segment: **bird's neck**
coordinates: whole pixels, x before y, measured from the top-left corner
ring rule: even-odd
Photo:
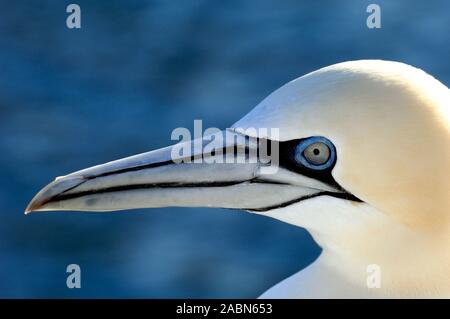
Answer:
[[[366,247],[367,250],[359,255],[350,254],[346,251],[334,248],[328,248],[324,249],[315,266],[318,273],[333,275],[336,281],[340,282],[342,287],[346,287],[347,292],[338,291],[339,296],[354,293],[351,297],[396,298],[423,298],[450,297],[450,266],[448,254],[444,253],[448,248],[433,242],[434,247],[428,242],[418,242],[414,243],[390,243],[390,245],[374,247]],[[329,289],[330,285],[324,284],[324,290]]]
[[[450,260],[448,252],[448,237],[422,238],[415,233],[402,229],[384,229],[376,236],[364,236],[352,238],[345,236],[338,238],[330,238],[319,233],[311,232],[313,237],[323,250],[318,259],[310,266],[283,281],[265,293],[262,297],[267,298],[450,298]]]
[[[318,210],[314,199],[283,209],[271,212],[269,216],[307,229],[322,250],[321,254],[315,262],[303,270],[283,281],[265,293],[262,297],[308,298],[347,297],[361,298],[368,297],[450,297],[450,226],[443,219],[434,228],[425,230],[406,225],[369,205],[351,203],[337,199],[330,198],[324,203],[329,205]]]
[[[364,236],[351,239],[346,237],[332,240],[332,245],[328,244],[328,238],[323,238],[319,235],[312,235],[323,248],[322,254],[306,273],[299,272],[297,279],[308,275],[309,287],[304,287],[306,291],[317,285],[322,287],[311,290],[317,295],[321,294],[328,297],[381,298],[421,298],[450,297],[450,258],[448,246],[449,238],[440,233],[430,236],[403,229],[385,229],[376,236]]]

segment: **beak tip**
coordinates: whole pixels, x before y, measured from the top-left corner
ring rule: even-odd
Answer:
[[[28,205],[25,210],[24,214],[27,215],[38,210],[43,206],[35,200],[33,199]]]
[[[48,203],[51,203],[53,197],[58,195],[71,189],[76,187],[87,180],[82,176],[59,176],[52,182],[39,191],[35,196],[30,202],[26,208],[24,214],[27,215],[33,212],[45,210],[49,207]]]

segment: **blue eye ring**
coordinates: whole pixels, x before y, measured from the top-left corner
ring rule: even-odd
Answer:
[[[329,168],[335,163],[336,157],[336,151],[334,146],[332,142],[327,139],[327,138],[319,136],[314,136],[305,139],[301,141],[295,148],[295,160],[302,165],[308,168],[315,170],[324,170]],[[304,153],[307,148],[314,143],[323,143],[328,147],[329,151],[329,157],[325,163],[319,165],[312,163],[305,157]]]

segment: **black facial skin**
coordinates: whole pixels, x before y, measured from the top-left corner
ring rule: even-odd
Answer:
[[[318,180],[342,191],[342,193],[338,193],[326,191],[320,192],[312,195],[304,196],[300,198],[274,206],[255,209],[248,209],[251,211],[261,212],[283,207],[308,199],[326,195],[357,202],[362,202],[359,198],[348,192],[336,182],[331,173],[336,163],[337,155],[335,158],[335,162],[325,169],[317,170],[307,167],[303,165],[295,159],[296,149],[297,145],[303,141],[309,139],[309,136],[308,138],[285,141],[281,142],[275,141],[266,141],[268,149],[268,154],[271,154],[271,145],[277,145],[279,152],[279,166],[290,171]]]
[[[303,165],[295,159],[296,151],[296,147],[303,141],[309,139],[307,138],[301,139],[279,142],[280,160],[280,166],[291,171],[319,180],[329,185],[337,188],[342,189],[338,183],[334,179],[331,173],[336,163],[336,161],[332,163],[328,168],[319,170],[314,169],[307,167]]]

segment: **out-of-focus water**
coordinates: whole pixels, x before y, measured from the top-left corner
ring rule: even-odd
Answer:
[[[255,297],[274,284],[309,264],[320,252],[306,231],[268,218],[222,209],[171,208],[111,213],[46,213],[24,216],[24,208],[35,193],[53,178],[85,167],[171,144],[170,133],[176,127],[192,128],[194,119],[203,119],[206,126],[227,128],[278,86],[309,71],[341,61],[365,58],[398,60],[423,68],[446,84],[450,85],[449,1],[376,1],[382,7],[382,29],[370,31],[366,26],[368,1],[161,1],[76,1],[82,9],[82,29],[69,31],[65,25],[67,3],[63,1],[1,1],[0,32],[0,297]],[[66,266],[72,263],[80,264],[82,271],[82,289],[66,288]]]

